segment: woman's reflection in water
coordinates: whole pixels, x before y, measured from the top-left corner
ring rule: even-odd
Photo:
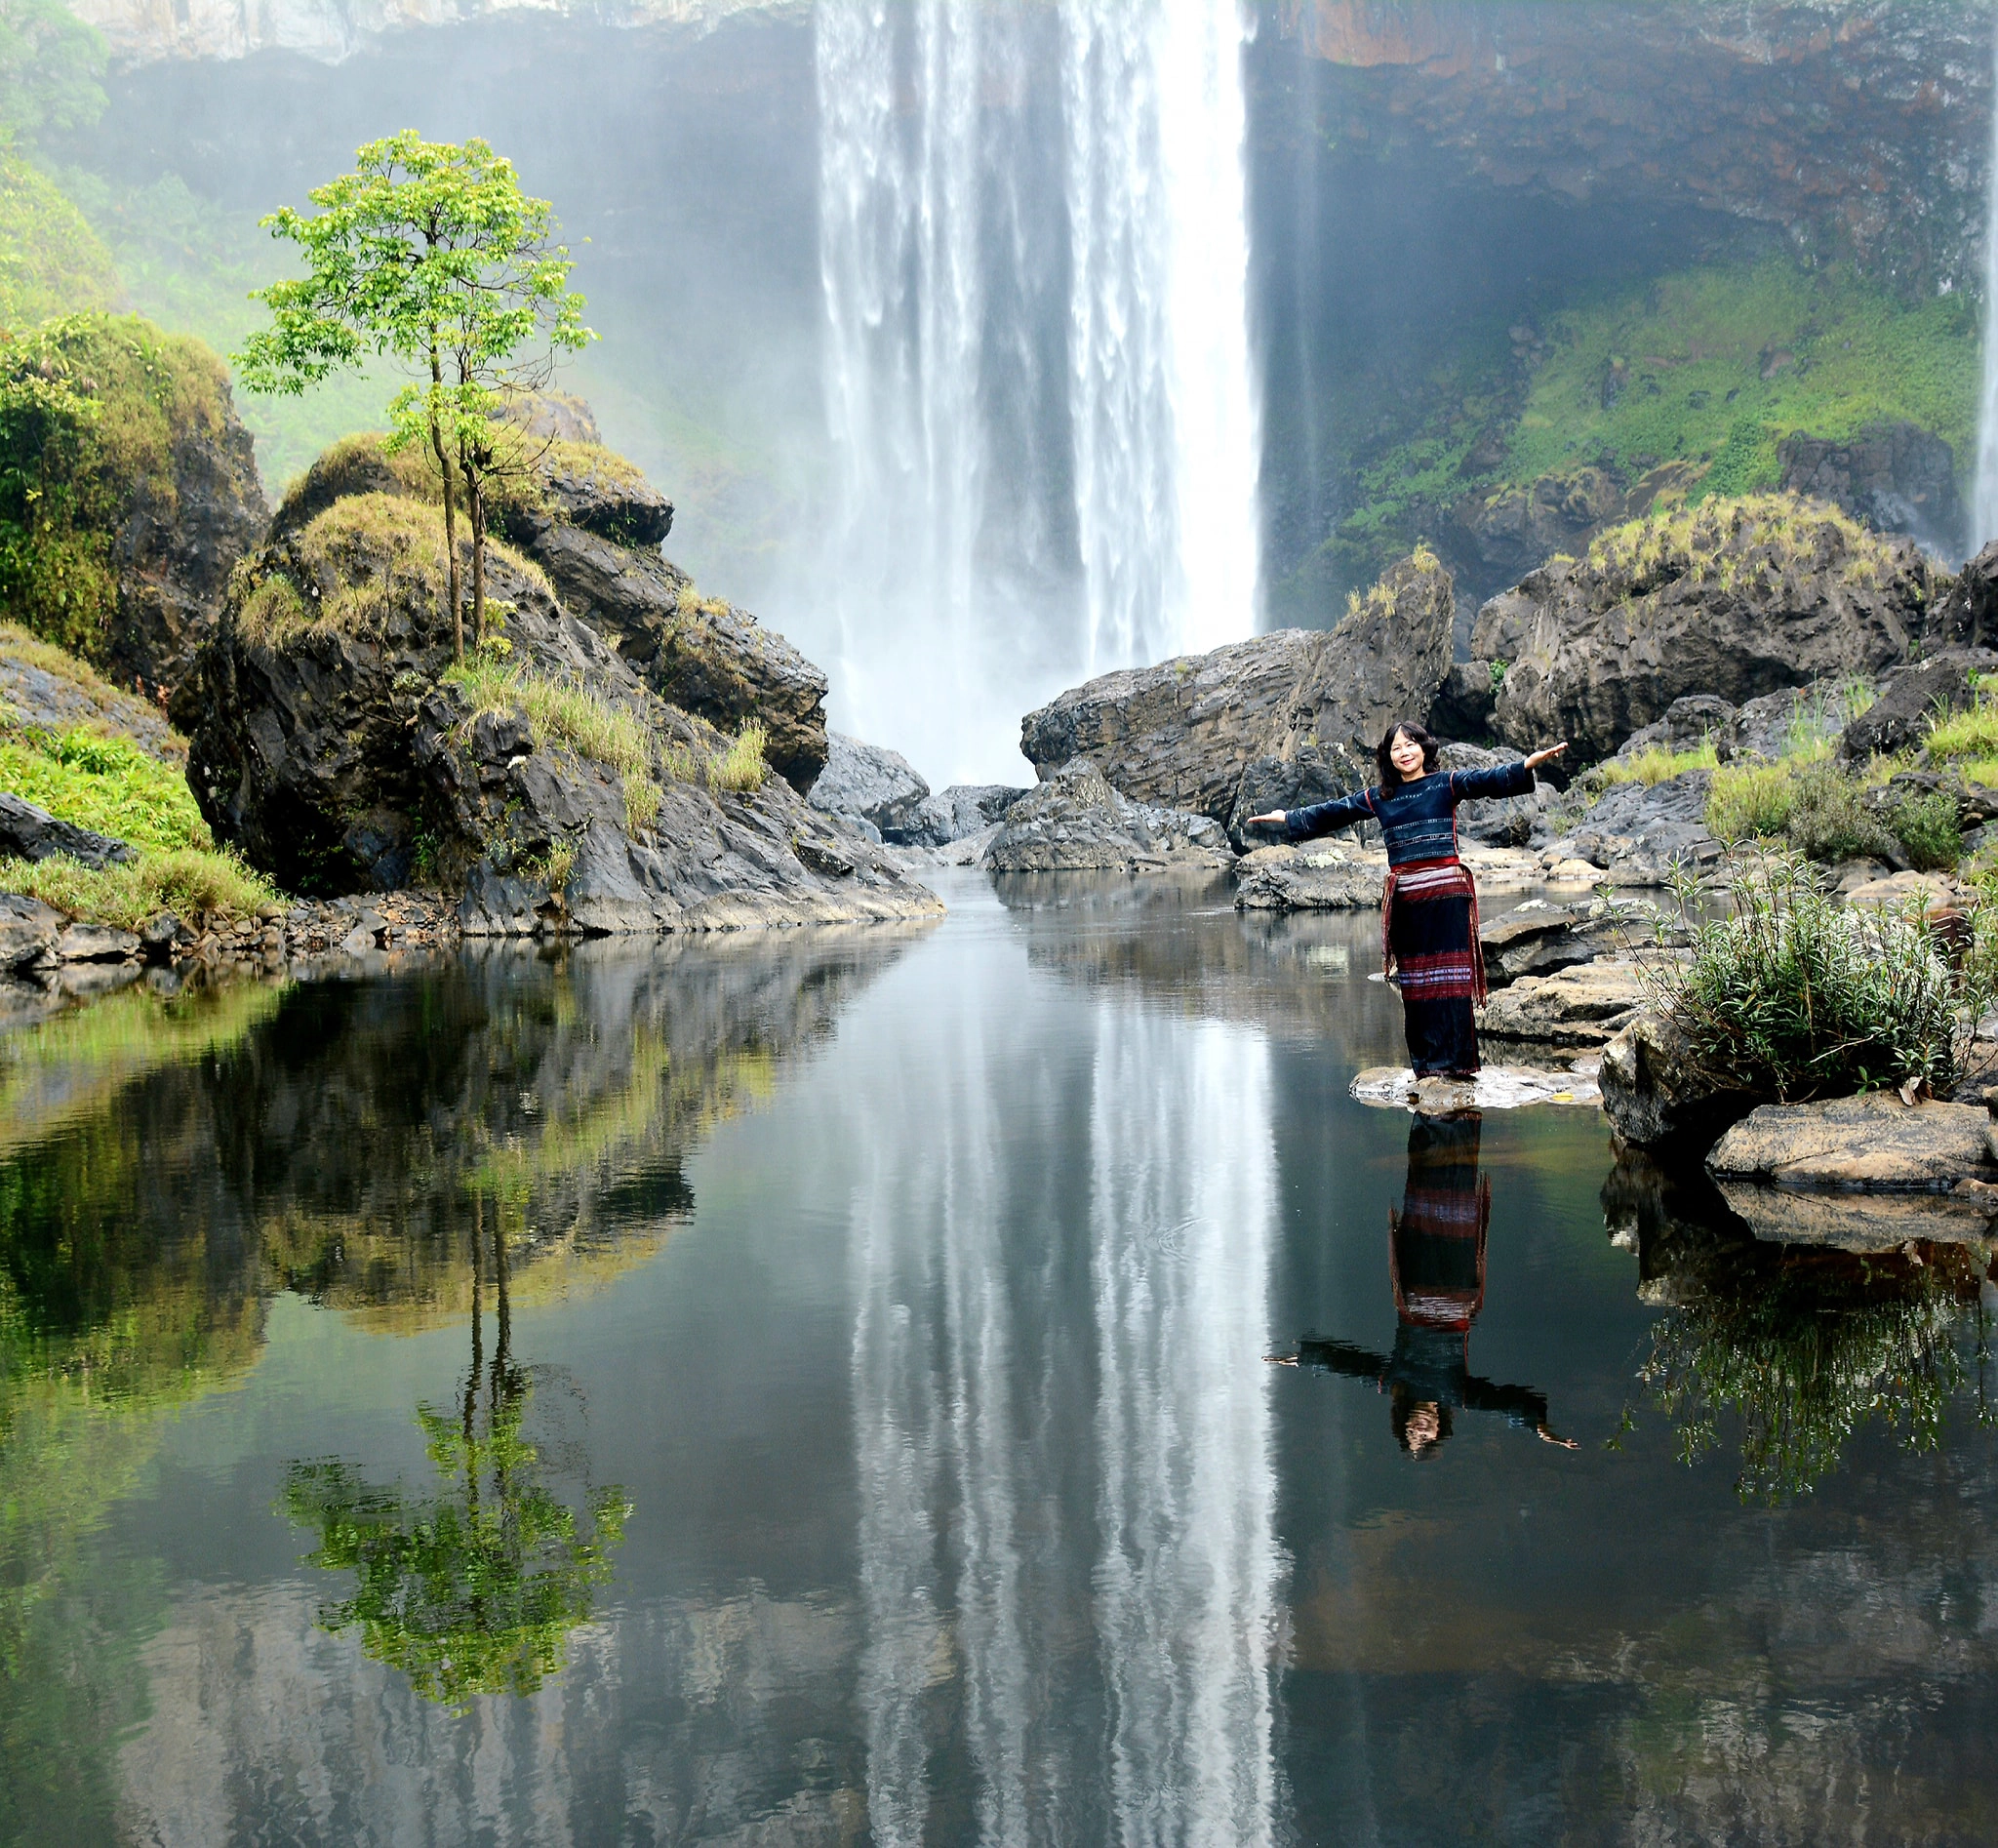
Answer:
[[[1390,1210],[1390,1270],[1399,1324],[1393,1353],[1386,1357],[1340,1341],[1306,1336],[1293,1355],[1274,1356],[1281,1364],[1305,1365],[1374,1382],[1390,1396],[1390,1426],[1401,1448],[1417,1460],[1431,1456],[1451,1434],[1457,1411],[1493,1412],[1565,1449],[1578,1446],[1550,1430],[1545,1396],[1525,1387],[1496,1384],[1470,1373],[1467,1338],[1483,1303],[1491,1195],[1489,1178],[1479,1173],[1480,1115],[1469,1111],[1446,1117],[1416,1116],[1410,1131],[1405,1196],[1399,1212]]]

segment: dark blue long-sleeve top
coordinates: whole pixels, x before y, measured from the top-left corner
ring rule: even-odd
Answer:
[[[1534,773],[1521,762],[1473,771],[1437,772],[1388,790],[1375,787],[1285,814],[1285,838],[1297,843],[1370,819],[1381,825],[1390,866],[1457,857],[1456,805],[1466,799],[1506,797],[1531,793],[1535,786]]]

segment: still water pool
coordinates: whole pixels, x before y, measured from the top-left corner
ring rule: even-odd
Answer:
[[[1966,1843],[1998,1840],[1998,1454],[1983,1423],[1982,1254],[1938,1247],[1869,1261],[1751,1245],[1685,1176],[1615,1162],[1598,1113],[1560,1107],[1438,1124],[1352,1103],[1353,1071],[1400,1058],[1373,918],[1242,919],[1213,890],[963,878],[939,926],[483,956],[346,982],[115,1000],[0,1044],[0,1836],[39,1843]]]

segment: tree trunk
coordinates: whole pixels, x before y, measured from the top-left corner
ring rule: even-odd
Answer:
[[[467,467],[465,471],[468,504],[467,511],[471,529],[471,567],[475,647],[482,650],[486,643],[486,623],[484,568],[485,527],[481,482],[476,472]]]
[[[438,348],[433,342],[429,352],[433,389],[429,404],[429,428],[432,445],[443,478],[448,591],[453,624],[455,660],[461,663],[464,658],[462,618],[455,528],[455,482],[452,462],[444,444],[436,408],[441,386],[441,360]]]

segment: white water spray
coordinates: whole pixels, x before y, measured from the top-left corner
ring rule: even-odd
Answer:
[[[821,0],[817,17],[825,390],[836,490],[825,559],[800,630],[835,654],[835,721],[907,752],[932,778],[1015,777],[1018,715],[1076,678],[1252,634],[1259,598],[1258,414],[1249,343],[1243,47],[1248,28],[1238,0],[1061,0],[1053,16],[958,0]]]
[[[1998,536],[1998,42],[1994,42],[1992,138],[1987,183],[1987,214],[1984,287],[1984,332],[1978,457],[1972,511],[1971,550],[1973,554]]]

